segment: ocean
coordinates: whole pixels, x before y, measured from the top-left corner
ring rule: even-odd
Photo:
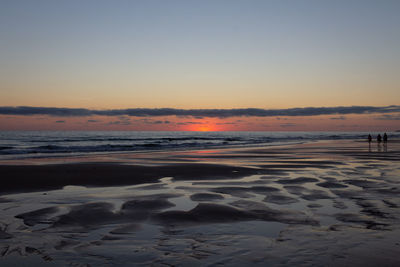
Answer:
[[[155,131],[151,132],[123,131],[0,131],[0,159],[14,159],[32,157],[53,157],[69,155],[71,156],[92,153],[102,153],[159,150],[157,151],[170,150],[201,149],[227,147],[261,145],[275,145],[322,140],[366,140],[369,133],[365,132],[186,132],[165,132]],[[392,138],[396,139],[400,138],[400,132],[388,132],[389,140]],[[371,133],[374,138],[379,133]]]

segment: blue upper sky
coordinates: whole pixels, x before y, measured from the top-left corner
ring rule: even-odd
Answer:
[[[138,107],[221,108],[245,107],[278,108],[309,106],[364,105],[381,105],[398,104],[400,78],[400,1],[216,1],[101,1],[97,0],[39,1],[1,0],[0,5],[0,105],[63,106],[93,108]]]

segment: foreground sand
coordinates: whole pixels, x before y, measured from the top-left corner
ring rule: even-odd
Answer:
[[[271,147],[226,149],[199,151],[112,154],[74,158],[33,159],[16,161],[0,162],[1,187],[0,192],[0,266],[87,266],[178,265],[218,265],[241,266],[249,265],[296,266],[400,266],[400,143],[395,141],[382,145],[353,141],[335,141]]]

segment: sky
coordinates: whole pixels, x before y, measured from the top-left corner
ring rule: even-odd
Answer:
[[[64,1],[44,0],[29,1],[19,0],[0,0],[0,130],[216,130],[257,130],[262,131],[297,130],[339,131],[376,130],[389,131],[400,130],[400,111],[386,107],[400,106],[400,1],[339,0],[335,1],[275,0],[184,1],[164,0],[131,1],[75,0]],[[45,108],[81,109],[101,111],[135,109],[148,109],[154,111],[139,117],[136,113],[102,115],[95,111],[88,114],[61,114]],[[287,112],[292,109],[304,111],[304,108],[330,108],[330,112],[299,114]],[[191,115],[191,110],[226,110],[218,115],[210,116],[210,112],[199,115]],[[157,110],[167,108],[185,111],[171,114],[154,114]],[[263,115],[245,112],[248,108],[268,111]],[[24,112],[19,107],[37,108],[43,112]],[[362,112],[347,112],[351,107],[368,107]],[[239,109],[242,113],[230,112]],[[221,116],[224,112],[232,115]]]

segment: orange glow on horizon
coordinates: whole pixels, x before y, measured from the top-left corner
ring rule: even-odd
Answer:
[[[213,127],[209,125],[203,125],[201,126],[200,126],[196,129],[199,131],[205,132],[208,131],[213,131]]]
[[[229,131],[346,131],[394,131],[399,130],[397,113],[384,115],[391,115],[394,119],[390,120],[391,117],[383,117],[379,114],[371,114],[349,115],[342,116],[332,115],[301,117],[243,117],[221,118],[199,118],[167,116],[163,117],[151,117],[109,116],[65,117],[60,117],[40,115],[25,116],[19,115],[0,115],[0,130],[56,130],[60,131],[77,130],[105,131],[109,130],[120,131],[191,131],[206,132]]]
[[[218,131],[223,131],[227,129],[218,123],[220,123],[224,121],[217,118],[202,118],[204,119],[200,119],[192,121],[191,122],[191,123],[185,126],[182,130],[187,131],[207,132]]]
[[[214,125],[210,124],[201,124],[197,125],[192,125],[186,130],[191,131],[206,132],[213,131],[217,131],[216,127]]]

